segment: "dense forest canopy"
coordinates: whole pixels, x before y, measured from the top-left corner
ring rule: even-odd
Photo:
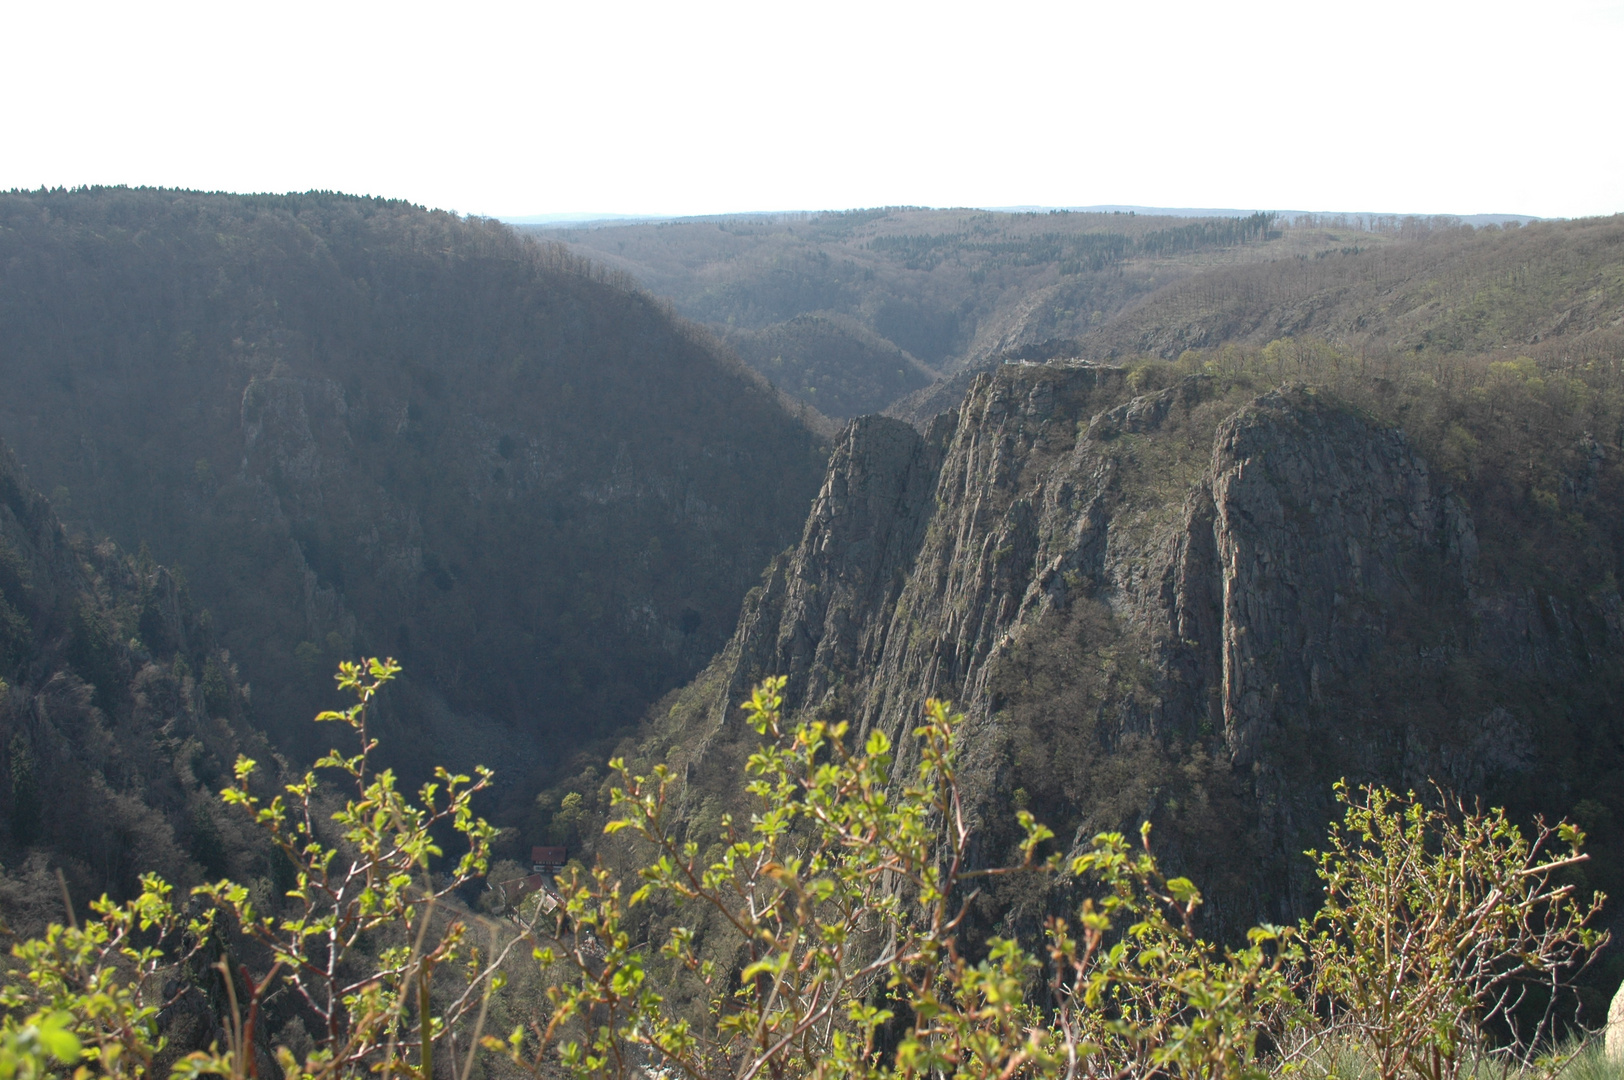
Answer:
[[[186,886],[228,873],[246,880],[276,876],[267,851],[237,817],[224,812],[215,794],[241,752],[269,758],[264,738],[249,722],[250,696],[207,614],[193,604],[184,581],[142,549],[134,556],[107,541],[94,544],[68,534],[45,499],[33,490],[9,449],[0,442],[0,822],[0,914],[15,931],[38,932],[50,919],[62,919],[62,888],[83,899],[107,893],[123,898],[139,890],[138,874],[156,872]]]
[[[333,661],[361,650],[398,655],[409,670],[389,701],[399,754],[509,761],[518,776],[615,729],[701,666],[729,632],[739,599],[768,557],[793,538],[823,466],[819,438],[768,386],[657,301],[556,247],[525,240],[500,223],[341,195],[235,196],[159,190],[89,189],[0,195],[0,431],[70,525],[183,570],[253,692],[254,722],[298,750],[310,714],[328,699]]]

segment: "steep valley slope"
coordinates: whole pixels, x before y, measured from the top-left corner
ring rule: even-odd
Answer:
[[[333,703],[333,664],[362,652],[397,656],[407,671],[387,701],[386,747],[400,763],[499,764],[510,792],[641,714],[649,702],[693,676],[726,640],[741,598],[769,558],[793,540],[828,456],[814,416],[790,406],[707,336],[622,280],[498,224],[386,201],[333,195],[235,196],[156,190],[93,189],[0,194],[0,431],[69,526],[179,569],[252,691],[252,721],[298,756],[324,750],[308,717]]]
[[[175,575],[143,554],[132,556],[108,542],[93,545],[70,538],[46,500],[33,490],[9,449],[0,443],[0,853],[0,917],[11,932],[39,933],[47,921],[64,921],[64,890],[79,908],[104,892],[123,899],[138,892],[138,875],[157,872],[181,887],[228,874],[248,884],[276,880],[275,864],[245,816],[224,807],[215,793],[231,781],[233,764],[242,752],[262,762],[262,780],[274,781],[279,766],[262,737],[248,723],[249,697],[228,654]]]
[[[1163,373],[1163,386],[1121,366],[1059,361],[1006,365],[976,378],[961,405],[921,432],[897,419],[864,417],[846,427],[798,546],[771,564],[723,654],[656,714],[629,758],[637,769],[665,760],[680,778],[687,834],[705,847],[723,815],[745,805],[739,774],[756,741],[736,706],[762,676],[787,675],[786,705],[800,714],[850,721],[858,734],[879,727],[904,744],[928,697],[949,698],[968,715],[965,776],[983,862],[1007,856],[1022,806],[1055,828],[1062,850],[1103,831],[1154,822],[1157,849],[1208,891],[1213,925],[1228,929],[1304,915],[1315,894],[1305,850],[1322,840],[1337,778],[1424,789],[1431,781],[1528,813],[1569,814],[1593,830],[1591,884],[1616,886],[1624,847],[1615,824],[1624,812],[1624,608],[1618,591],[1624,522],[1618,395],[1565,399],[1555,380],[1523,379],[1517,408],[1422,389],[1406,404],[1383,382],[1275,386],[1265,373]],[[992,884],[979,898],[984,925],[1033,930],[1050,900]],[[1508,457],[1438,465],[1453,438],[1506,447]],[[1444,432],[1420,422],[1419,400],[1450,416]]]

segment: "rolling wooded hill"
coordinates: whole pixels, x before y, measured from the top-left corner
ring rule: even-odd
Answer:
[[[1624,214],[1606,218],[1531,223],[1520,228],[1443,228],[1397,242],[1370,246],[1356,232],[1330,230],[1319,249],[1289,258],[1212,269],[1174,283],[1074,342],[1076,354],[1100,357],[1150,354],[1172,359],[1184,350],[1233,344],[1257,347],[1275,339],[1317,337],[1368,357],[1407,352],[1430,358],[1510,352],[1549,362],[1581,364],[1624,356]]]
[[[887,208],[839,213],[744,216],[534,231],[633,277],[686,315],[730,336],[746,361],[791,395],[837,418],[879,411],[911,390],[996,354],[1082,333],[1165,284],[1206,267],[1275,257],[1285,249],[1300,250],[1300,239],[1283,243],[1269,214],[1237,218],[1176,218],[1118,213],[1025,213]],[[817,317],[817,335],[809,334],[808,315]]]
[[[1032,213],[894,208],[844,213],[743,216],[535,231],[628,274],[725,337],[747,363],[792,395],[837,418],[885,410],[912,416],[926,397],[944,408],[942,382],[1006,358],[1176,356],[1184,349],[1316,335],[1368,355],[1419,348],[1438,354],[1540,349],[1585,357],[1615,354],[1620,310],[1616,219],[1468,225],[1459,219],[1320,215],[1184,218],[1116,213]],[[955,400],[968,386],[962,379],[945,392]]]
[[[92,189],[0,195],[0,431],[72,531],[139,550],[182,572],[252,691],[252,721],[300,756],[325,749],[308,717],[331,704],[334,662],[360,653],[395,654],[407,668],[385,711],[398,762],[499,763],[511,785],[615,730],[703,665],[729,634],[740,599],[768,560],[794,538],[827,456],[813,423],[697,329],[624,281],[500,225],[391,202],[327,194],[263,197],[152,190]]]

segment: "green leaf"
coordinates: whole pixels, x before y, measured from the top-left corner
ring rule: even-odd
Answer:
[[[78,1060],[82,1050],[81,1042],[68,1028],[73,1022],[73,1017],[67,1013],[57,1013],[48,1017],[40,1024],[39,1033],[40,1042],[59,1063],[68,1064]]]
[[[1184,904],[1199,903],[1200,899],[1199,891],[1190,879],[1182,877],[1177,877],[1166,881],[1166,888],[1176,901]]]

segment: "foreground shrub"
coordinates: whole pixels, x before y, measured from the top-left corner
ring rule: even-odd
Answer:
[[[1600,893],[1583,902],[1558,874],[1586,858],[1578,851],[1584,837],[1574,826],[1537,824],[1531,841],[1498,810],[1479,812],[1441,791],[1433,807],[1378,786],[1352,791],[1340,783],[1335,791],[1345,817],[1331,826],[1327,850],[1311,853],[1326,892],[1311,942],[1313,990],[1327,1009],[1333,1026],[1355,1035],[1352,1045],[1365,1047],[1381,1080],[1408,1074],[1431,1080],[1452,1080],[1491,1030],[1506,1039],[1503,1053],[1525,1061],[1550,1041],[1564,991],[1606,938],[1589,927],[1603,902]]]
[[[472,814],[472,797],[490,782],[442,773],[409,802],[388,771],[371,773],[367,709],[397,666],[377,660],[340,669],[358,704],[318,719],[345,722],[360,736],[359,754],[332,753],[317,763],[349,786],[340,803],[310,773],[267,802],[249,790],[255,763],[242,760],[226,800],[249,811],[296,870],[295,883],[273,913],[257,910],[247,889],[227,880],[198,889],[184,913],[155,877],[129,905],[95,904],[96,920],[17,945],[1,1000],[0,1078],[40,1076],[75,1065],[110,1076],[149,1076],[165,1058],[161,1014],[187,989],[158,991],[159,978],[217,976],[227,998],[224,1044],[179,1059],[177,1074],[304,1078],[370,1075],[470,1080],[472,1073],[749,1080],[848,1077],[1250,1078],[1296,1069],[1320,1047],[1345,1042],[1370,1059],[1380,1076],[1452,1080],[1491,1024],[1515,1035],[1520,1056],[1549,1035],[1557,994],[1606,937],[1585,928],[1601,898],[1582,905],[1554,875],[1583,858],[1575,829],[1540,826],[1531,843],[1497,811],[1477,813],[1452,800],[1435,810],[1381,789],[1337,790],[1347,813],[1317,857],[1328,900],[1316,919],[1299,928],[1256,927],[1241,948],[1210,944],[1194,931],[1201,895],[1190,880],[1163,875],[1143,827],[1136,843],[1107,832],[1072,854],[1044,854],[1054,834],[1022,810],[1017,861],[974,868],[958,781],[960,717],[935,701],[903,754],[880,732],[849,748],[845,724],[784,724],[779,680],[767,680],[744,707],[764,743],[748,762],[749,821],[723,820],[721,844],[705,859],[674,818],[672,774],[631,775],[620,761],[612,833],[626,833],[651,853],[632,882],[600,866],[529,902],[519,928],[486,922],[490,945],[476,948],[453,889],[485,871],[492,828]],[[993,937],[969,955],[960,936],[981,880],[1023,874],[1082,899],[1067,918],[1049,918],[1041,944]],[[547,1002],[504,1040],[484,1034],[487,1011],[524,946],[548,979]],[[260,1017],[267,999],[291,993],[320,1029],[312,1052],[268,1051]],[[467,849],[449,875],[430,877],[436,827],[454,831]],[[1527,1027],[1522,989],[1538,985],[1544,1011]],[[267,958],[252,972],[230,950],[251,943]]]
[[[846,725],[815,722],[783,729],[779,679],[765,683],[744,706],[750,721],[768,740],[747,763],[756,810],[747,824],[724,818],[722,857],[703,862],[696,843],[675,841],[669,806],[673,777],[661,766],[649,777],[622,774],[611,831],[629,830],[658,852],[632,894],[603,869],[574,885],[552,931],[563,945],[543,950],[542,961],[572,965],[575,977],[553,988],[554,1015],[534,1040],[515,1030],[508,1047],[514,1061],[541,1075],[555,1058],[583,1076],[620,1076],[640,1067],[693,1077],[1092,1076],[1163,1075],[1241,1077],[1259,1074],[1257,1035],[1295,1005],[1289,965],[1300,955],[1290,930],[1259,928],[1242,950],[1223,950],[1197,938],[1191,920],[1202,899],[1191,882],[1163,877],[1148,849],[1148,827],[1136,852],[1120,834],[1104,834],[1076,858],[1037,857],[1052,832],[1021,811],[1021,863],[972,870],[957,778],[959,717],[930,702],[911,775],[896,776],[895,751],[886,735],[874,731],[859,752],[846,747]],[[978,960],[961,953],[958,939],[977,880],[1010,873],[1073,879],[1095,892],[1072,920],[1050,919],[1042,958],[1012,940],[992,938]],[[745,955],[737,973],[702,955],[694,923],[674,926],[660,952],[669,967],[699,981],[706,1007],[703,1024],[671,1017],[628,928],[630,908],[656,902],[704,919],[711,934],[730,933]],[[877,1036],[887,1027],[896,1033],[883,1053]]]
[[[476,781],[440,770],[414,805],[398,791],[391,771],[369,772],[368,761],[378,742],[368,733],[368,710],[379,691],[400,669],[389,660],[341,665],[337,683],[358,696],[355,706],[316,718],[347,724],[359,735],[360,752],[352,757],[333,750],[316,767],[339,772],[354,790],[335,811],[319,809],[327,794],[313,771],[266,803],[249,791],[255,762],[239,759],[236,785],[222,793],[224,800],[248,810],[296,870],[296,883],[274,913],[257,910],[246,887],[227,880],[196,888],[192,915],[175,909],[169,885],[149,875],[139,898],[121,906],[103,899],[92,906],[97,918],[82,928],[52,926],[43,939],[18,944],[0,1003],[8,1010],[0,1036],[0,1077],[43,1074],[52,1060],[79,1062],[106,1076],[149,1076],[164,1047],[159,1013],[192,991],[185,980],[204,977],[230,1002],[224,1020],[225,1042],[176,1062],[175,1073],[267,1077],[279,1069],[290,1078],[364,1075],[380,1067],[401,1076],[434,1076],[434,1048],[494,985],[495,965],[474,963],[462,992],[436,1003],[430,990],[435,970],[467,958],[466,923],[439,910],[456,887],[483,873],[493,829],[471,813],[471,798],[490,782],[486,769]],[[265,999],[290,990],[318,1024],[317,1049],[299,1061],[284,1047],[272,1061],[260,1025]],[[428,874],[428,859],[441,854],[432,831],[444,824],[460,834],[468,849],[437,889]],[[256,974],[232,958],[234,947],[256,942],[272,959]]]

